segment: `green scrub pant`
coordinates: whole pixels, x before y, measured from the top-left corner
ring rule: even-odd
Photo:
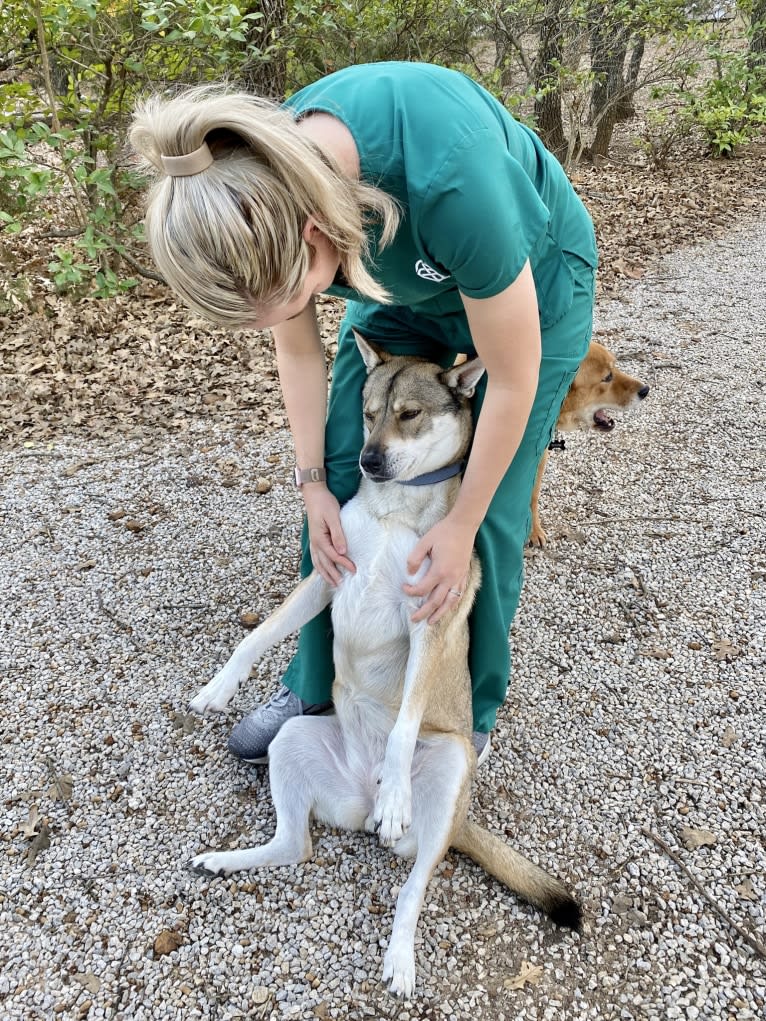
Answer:
[[[497,710],[505,699],[510,673],[509,629],[518,604],[523,580],[523,553],[531,524],[530,499],[540,458],[551,440],[563,400],[588,347],[592,331],[595,270],[578,257],[565,255],[574,282],[572,306],[558,322],[542,327],[542,356],[537,391],[520,447],[494,496],[475,539],[482,570],[482,581],[470,619],[470,669],[472,681],[474,729],[486,733],[494,727]],[[428,318],[409,308],[349,303],[341,328],[328,409],[325,462],[328,486],[342,505],[356,493],[360,478],[358,461],[363,442],[361,391],[367,376],[352,333],[352,327],[393,354],[421,354],[446,367],[452,364],[457,353],[475,354],[464,313]],[[332,634],[329,610],[324,612],[301,630],[297,652],[282,681],[308,704],[329,701],[333,679]],[[301,575],[306,576],[312,569],[305,526]],[[474,403],[474,418],[480,411],[486,387],[486,376],[477,388]],[[513,326],[509,325],[509,343],[513,343]]]

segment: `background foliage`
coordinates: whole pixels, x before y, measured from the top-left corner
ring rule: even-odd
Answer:
[[[766,124],[766,0],[731,2],[663,0],[248,0],[7,0],[0,13],[0,225],[7,236],[33,226],[53,245],[48,271],[57,290],[106,296],[133,288],[139,276],[152,276],[143,251],[138,195],[142,185],[124,148],[125,127],[136,98],[148,91],[221,78],[278,99],[325,74],[352,63],[393,59],[432,61],[468,71],[536,129],[565,165],[608,159],[618,123],[630,120],[636,142],[652,163],[664,167],[681,146],[704,145],[712,156],[731,157]]]

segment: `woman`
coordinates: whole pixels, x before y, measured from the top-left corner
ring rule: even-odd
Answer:
[[[420,354],[447,366],[461,353],[481,356],[488,374],[475,399],[476,433],[458,500],[448,517],[427,533],[414,550],[407,567],[414,573],[427,555],[432,562],[421,583],[405,589],[424,601],[414,619],[438,620],[460,598],[473,545],[481,559],[483,580],[470,623],[475,745],[480,761],[489,750],[488,735],[506,693],[510,667],[508,631],[519,599],[532,486],[540,457],[550,440],[560,406],[590,340],[597,254],[591,221],[561,168],[532,132],[514,120],[492,96],[458,72],[423,64],[383,63],[346,68],[298,92],[281,108],[250,97],[200,89],[165,102],[153,99],[137,113],[131,143],[163,174],[150,199],[146,227],[155,261],[169,283],[196,312],[232,328],[272,329],[307,520],[303,572],[315,566],[331,584],[340,584],[343,571],[352,571],[339,518],[339,506],[355,494],[362,437],[361,390],[366,373],[352,336],[352,327],[394,354]],[[333,675],[329,622],[322,616],[303,629],[294,659],[277,694],[234,728],[228,747],[246,761],[264,761],[269,742],[287,717],[328,709]],[[327,406],[325,365],[313,300],[321,292],[348,298]]]

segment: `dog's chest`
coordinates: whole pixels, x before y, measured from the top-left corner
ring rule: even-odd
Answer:
[[[420,537],[413,531],[397,523],[377,520],[356,507],[353,501],[344,508],[342,519],[350,556],[356,567],[356,573],[345,575],[333,598],[332,611],[333,627],[337,639],[356,645],[359,640],[369,651],[391,642],[408,638],[408,620],[419,602],[403,594],[403,585],[411,579],[406,566],[408,557]]]

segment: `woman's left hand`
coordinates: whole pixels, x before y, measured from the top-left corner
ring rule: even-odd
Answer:
[[[412,551],[407,562],[407,570],[411,575],[417,572],[426,556],[430,557],[431,563],[423,578],[415,585],[406,584],[403,588],[406,595],[415,597],[426,596],[425,601],[411,618],[414,623],[427,618],[429,624],[435,623],[458,603],[463,594],[467,583],[475,535],[475,531],[470,527],[456,521],[448,515],[425,534]]]

